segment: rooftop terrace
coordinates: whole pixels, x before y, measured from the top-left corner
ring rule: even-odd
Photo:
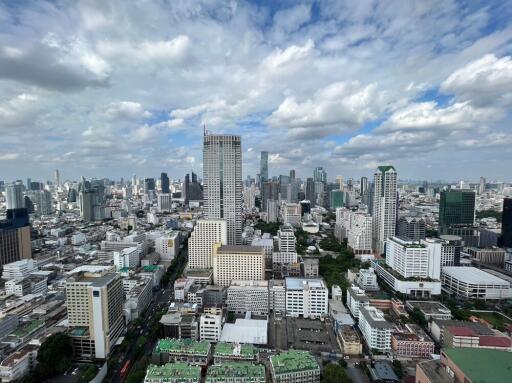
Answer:
[[[241,344],[224,342],[220,342],[216,344],[215,349],[214,356],[232,356],[236,357],[240,356],[242,357],[253,358],[257,352],[255,347],[251,344]]]
[[[215,378],[241,377],[251,379],[250,381],[253,382],[256,377],[260,382],[265,382],[265,367],[261,364],[255,364],[247,362],[231,362],[218,365],[213,365],[209,367],[206,377],[206,383],[215,382]]]
[[[302,351],[290,350],[271,357],[271,362],[274,373],[278,375],[293,372],[312,370],[320,369],[318,363],[310,353],[306,351]]]
[[[147,370],[145,382],[161,382],[165,381],[170,378],[176,379],[178,381],[188,382],[192,379],[194,379],[198,382],[200,381],[201,371],[200,367],[190,365],[186,363],[178,362],[174,363],[168,363],[162,366],[150,365]]]
[[[207,341],[197,341],[190,339],[183,339],[165,338],[158,341],[155,349],[155,353],[181,353],[193,355],[208,355],[210,347],[210,343]]]

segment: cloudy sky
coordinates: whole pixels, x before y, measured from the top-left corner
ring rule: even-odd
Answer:
[[[512,1],[351,1],[275,2],[158,0],[144,1],[7,1],[0,1],[0,179],[50,179],[54,169],[60,169],[63,178],[155,176],[164,170],[177,179],[191,169],[202,174],[201,151],[203,126],[213,132],[242,134],[244,175],[257,173],[260,150],[270,151],[270,175],[278,175],[294,168],[301,177],[311,176],[313,166],[325,166],[331,180],[338,174],[348,178],[371,174],[377,164],[395,164],[401,179],[478,179],[482,174],[488,178],[512,181]]]

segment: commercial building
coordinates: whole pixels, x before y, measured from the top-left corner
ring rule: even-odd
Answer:
[[[151,302],[153,292],[152,285],[152,281],[147,278],[139,278],[136,285],[131,288],[125,295],[124,310],[125,318],[127,323],[135,319],[140,317],[144,311],[148,308]]]
[[[16,184],[7,185],[5,189],[6,203],[6,210],[26,208],[25,207],[23,193],[23,184],[16,183]]]
[[[128,247],[120,251],[116,251],[113,253],[114,261],[114,265],[116,266],[116,270],[120,270],[124,268],[135,268],[139,266],[140,262],[140,249],[137,247]]]
[[[242,164],[241,137],[236,135],[212,135],[205,131],[203,143],[203,167],[204,201],[205,209],[207,218],[214,219],[225,219],[227,226],[227,244],[232,245],[241,244],[242,224]]]
[[[220,339],[222,328],[222,315],[214,315],[205,313],[200,316],[200,335],[199,337],[201,341],[205,340],[215,342],[219,341]]]
[[[377,280],[377,276],[373,268],[369,267],[371,268],[365,269],[360,269],[356,280],[356,284],[364,290],[367,291],[376,291],[380,289]]]
[[[474,191],[470,190],[451,189],[441,191],[440,197],[439,214],[439,227],[441,234],[449,234],[448,229],[451,226],[470,226],[474,225],[475,217],[475,201],[476,195]]]
[[[69,328],[75,354],[78,359],[106,359],[115,343],[124,330],[123,306],[124,300],[121,278],[118,274],[108,273],[94,273],[86,272],[69,278],[66,282],[66,298]]]
[[[343,349],[343,354],[352,355],[358,355],[362,354],[362,345],[361,340],[358,333],[352,326],[348,325],[342,325],[338,334],[339,337],[342,343]]]
[[[198,340],[199,336],[199,324],[195,313],[189,313],[178,311],[171,311],[163,315],[159,323],[160,325],[160,335],[165,338],[188,339]]]
[[[278,355],[271,355],[270,360],[272,381],[275,383],[320,383],[320,367],[314,357],[308,351],[299,351],[291,350],[279,353]]]
[[[383,352],[389,351],[391,348],[391,335],[394,327],[385,319],[383,313],[375,307],[369,306],[359,308],[359,321],[358,326],[361,331],[369,349],[374,349]]]
[[[300,226],[301,220],[301,205],[297,203],[286,203],[282,205],[281,212],[282,219],[284,224],[289,224],[295,226]]]
[[[415,309],[420,310],[427,320],[433,319],[434,320],[449,320],[452,318],[451,311],[445,306],[441,303],[437,301],[406,301],[406,307],[411,313]]]
[[[512,198],[504,198],[503,202],[502,219],[502,229],[501,233],[502,237],[502,245],[508,248],[512,248]]]
[[[268,174],[268,152],[266,151],[261,151],[260,156],[260,179],[262,183],[267,181],[269,179]]]
[[[355,318],[359,318],[360,314],[360,308],[369,306],[371,300],[366,295],[364,290],[358,287],[353,285],[347,289],[347,306],[354,317]]]
[[[426,238],[426,227],[425,220],[421,218],[409,217],[402,217],[398,220],[397,227],[397,236],[413,241],[419,241]]]
[[[23,208],[18,209],[8,210],[6,219],[0,220],[0,268],[7,264],[24,259],[30,259],[32,256],[29,219],[27,210]]]
[[[469,247],[464,250],[470,255],[471,259],[481,263],[499,267],[503,267],[505,262],[505,258],[506,254],[505,250],[497,247],[485,248],[481,248]]]
[[[166,261],[171,261],[179,253],[180,241],[180,235],[179,231],[169,231],[164,233],[160,236],[155,239],[155,252],[159,254],[161,260]]]
[[[286,286],[284,280],[274,279],[268,280],[269,286],[268,284],[269,290],[269,310],[273,312],[280,313],[285,313],[286,309]]]
[[[361,213],[351,213],[352,216],[350,221],[350,225],[347,229],[347,245],[356,255],[372,253],[372,218],[370,215]]]
[[[261,345],[267,345],[268,341],[268,320],[264,319],[250,319],[250,315],[246,315],[246,318],[242,319],[238,318],[234,323],[225,323],[222,330],[221,339],[222,342]]]
[[[185,362],[193,364],[193,365],[206,366],[211,353],[211,345],[209,341],[198,341],[190,339],[181,339],[166,338],[158,340],[152,355],[152,362],[158,365],[161,365],[170,362]]]
[[[331,190],[330,193],[330,208],[331,210],[335,210],[344,206],[345,201],[344,200],[344,191],[340,190]]]
[[[11,354],[0,363],[0,377],[2,382],[19,382],[21,378],[29,374],[35,367],[37,363],[37,353],[38,347],[31,345],[25,345],[25,346]]]
[[[265,367],[261,364],[255,364],[247,362],[224,362],[226,363],[212,365],[208,368],[205,380],[205,383],[266,383]]]
[[[318,318],[328,313],[328,291],[327,287],[322,279],[312,279],[286,278],[286,315],[295,317],[302,316],[305,318]]]
[[[162,212],[166,211],[170,211],[172,207],[172,195],[168,193],[159,193],[157,196],[157,206],[159,211]]]
[[[393,353],[396,357],[429,358],[435,351],[435,344],[432,339],[428,337],[422,329],[418,326],[407,325],[409,332],[396,332],[392,334],[391,341],[391,346]]]
[[[451,294],[454,294],[461,298],[472,299],[507,299],[512,297],[512,290],[509,282],[495,276],[475,267],[454,267],[443,267],[441,278],[443,290]]]
[[[249,311],[250,312],[257,315],[268,315],[269,311],[269,281],[257,281],[251,280],[247,281],[233,280],[227,290],[227,298],[226,303],[228,311],[238,314],[244,314]]]
[[[144,383],[200,383],[201,379],[201,367],[182,362],[176,362],[174,363],[167,363],[161,366],[155,365],[149,365],[145,376]]]
[[[232,280],[252,280],[259,281],[265,279],[265,254],[262,247],[237,245],[231,246],[224,246],[216,243],[213,247],[213,254],[214,284],[222,286],[229,286]]]
[[[395,235],[396,226],[397,200],[397,172],[393,166],[379,166],[374,175],[374,188],[373,211],[373,225],[372,232],[374,244],[373,248],[380,254],[384,253],[385,249],[386,240]]]
[[[218,342],[215,346],[213,357],[214,359],[214,363],[219,364],[230,361],[249,361],[256,362],[259,358],[258,353],[258,349],[254,345],[250,344],[231,343],[223,342]]]
[[[35,263],[33,259],[23,259],[18,261],[17,261],[6,264],[3,266],[2,279],[6,280],[15,279],[22,279],[28,277],[31,272],[37,270]]]
[[[189,240],[189,253],[188,268],[193,269],[204,269],[213,268],[213,245],[219,243],[223,245],[227,245],[227,226],[225,220],[215,219],[209,220],[198,220]]]

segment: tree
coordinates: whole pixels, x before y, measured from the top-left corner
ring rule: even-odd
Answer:
[[[330,363],[325,366],[322,375],[321,383],[351,383],[352,381],[346,374],[345,369],[338,364]]]
[[[403,369],[402,363],[398,360],[393,360],[392,364],[393,368],[394,371],[398,378],[402,378],[404,374]]]
[[[428,322],[425,316],[421,310],[417,307],[415,307],[411,313],[411,317],[418,323],[421,325],[419,326],[426,327],[428,324]]]
[[[81,374],[79,379],[80,383],[87,383],[94,379],[94,378],[98,372],[98,369],[96,365],[89,365]]]
[[[63,333],[57,333],[50,336],[41,346],[38,351],[37,360],[38,363],[35,370],[35,374],[42,381],[63,373],[69,369],[72,363],[73,353],[72,342],[70,337]]]

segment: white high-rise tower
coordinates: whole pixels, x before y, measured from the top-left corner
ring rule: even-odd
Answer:
[[[397,211],[397,172],[393,166],[379,166],[374,175],[374,191],[373,214],[373,232],[374,250],[381,254],[384,252],[385,243],[387,239],[395,235]]]
[[[203,147],[203,165],[204,201],[207,219],[224,219],[227,224],[227,241],[229,245],[241,244],[242,222],[242,166],[241,137],[237,135],[211,135],[205,131]]]

